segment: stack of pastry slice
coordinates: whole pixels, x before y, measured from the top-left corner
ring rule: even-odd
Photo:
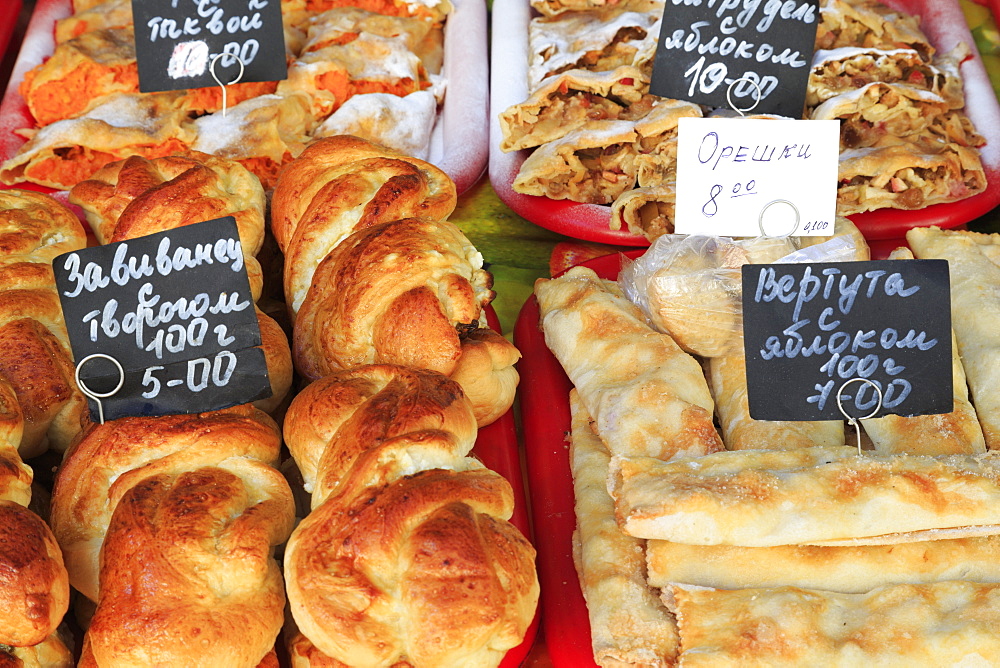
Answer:
[[[917,258],[946,258],[951,265],[955,338],[955,411],[941,416],[887,417],[863,421],[870,440],[862,452],[845,444],[842,424],[839,439],[828,440],[830,429],[817,429],[813,442],[784,423],[754,421],[754,444],[735,436],[723,414],[740,406],[718,392],[739,393],[738,386],[706,382],[697,358],[682,350],[612,283],[580,267],[536,286],[545,340],[573,383],[570,444],[577,519],[573,554],[590,617],[595,662],[601,665],[853,666],[869,661],[879,665],[993,665],[1000,648],[992,629],[1000,614],[1000,459],[989,448],[991,433],[990,368],[996,364],[986,320],[997,307],[989,283],[998,272],[998,237],[929,229],[911,232],[910,244]],[[720,417],[721,437],[710,422],[692,423],[695,388],[708,392],[708,407]],[[702,438],[700,452],[688,442],[696,431]],[[631,317],[627,340],[618,332]],[[710,374],[715,358],[703,358]],[[728,449],[711,445],[713,435]]]

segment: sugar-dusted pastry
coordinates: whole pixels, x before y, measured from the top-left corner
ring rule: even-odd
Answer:
[[[77,37],[86,32],[103,29],[124,27],[133,24],[131,0],[105,0],[99,4],[86,10],[77,12],[65,18],[57,20],[55,26],[55,35],[56,43],[60,43]]]
[[[503,138],[500,143],[501,150],[508,151],[534,147],[562,137],[595,121],[619,118],[630,105],[637,103],[648,89],[649,82],[637,68],[628,65],[605,71],[593,72],[583,69],[571,69],[546,79],[525,101],[507,108],[498,116]]]
[[[439,71],[443,55],[443,42],[441,30],[425,19],[390,15],[352,6],[334,8],[310,17],[305,25],[308,35],[299,53],[318,50],[330,45],[350,43],[363,32],[401,41],[411,51],[416,54],[430,71]]]
[[[650,28],[660,17],[656,12],[631,12],[626,4],[587,11],[572,12],[552,17],[533,18],[529,24],[529,53],[528,88],[531,92],[547,77],[572,69],[586,69],[595,71],[612,70],[622,65],[632,65],[641,42],[647,35]]]
[[[450,0],[304,0],[304,9],[310,12],[317,13],[340,7],[356,7],[393,16],[412,17],[428,20],[437,25],[441,25],[454,8]]]
[[[637,138],[633,122],[621,120],[607,120],[591,123],[558,139],[540,146],[523,162],[512,184],[512,189],[520,193],[574,201],[604,204],[610,203],[636,184],[636,150],[634,144]]]
[[[26,73],[19,89],[25,103],[38,125],[43,126],[55,121],[78,116],[95,106],[96,101],[113,93],[133,93],[138,91],[138,74],[135,58],[134,34],[131,26],[86,32],[59,44],[48,59]]]
[[[952,337],[952,373],[953,411],[946,413],[907,417],[889,414],[882,417],[863,420],[862,425],[877,451],[884,454],[901,453],[929,455],[950,454],[973,454],[985,452],[986,448],[983,432],[975,409],[970,401],[965,368],[954,333]],[[898,248],[890,254],[889,259],[896,260],[914,259],[913,253],[907,248]]]
[[[59,189],[68,189],[91,175],[106,164],[134,154],[152,158],[183,152],[195,137],[182,104],[182,96],[176,93],[150,94],[123,94],[111,95],[102,103],[81,117],[56,122],[38,130],[17,152],[0,167],[0,182],[10,185],[24,181]]]
[[[324,91],[332,97],[314,103],[314,113],[320,121],[355,94],[380,92],[402,96],[429,87],[428,75],[418,56],[408,49],[402,40],[363,32],[345,43],[332,43],[316,50],[303,53],[288,67],[288,77],[278,85],[277,93],[300,91],[312,94],[318,91]]]
[[[831,50],[820,50],[814,54],[807,88],[806,103],[808,107],[815,107],[831,98],[876,82],[902,83],[936,93],[945,99],[951,109],[958,109],[964,107],[964,93],[958,69],[957,62],[963,54],[961,49],[956,49],[954,53],[938,57],[933,64],[925,61],[916,50],[903,48],[882,49],[847,46]]]
[[[666,589],[671,582],[724,589],[742,589],[781,586],[785,585],[843,593],[862,593],[890,584],[921,584],[947,580],[969,580],[979,582],[1000,582],[1000,536],[993,536],[918,541],[887,545],[820,546],[810,545],[786,545],[769,547],[717,546],[688,545],[660,540],[645,540],[649,585]]]
[[[680,665],[696,668],[711,666],[822,666],[846,668],[862,665],[991,666],[1000,654],[1000,637],[994,631],[1000,620],[1000,585],[955,581],[916,585],[894,585],[859,594],[843,594],[789,587],[729,591],[672,585],[670,592],[678,620],[681,642]]]
[[[815,120],[840,119],[841,148],[849,149],[874,146],[886,135],[904,137],[920,133],[930,125],[934,118],[946,112],[949,108],[948,102],[935,93],[910,85],[875,82],[828,99],[817,107],[810,117]]]
[[[912,210],[939,203],[954,202],[977,194],[986,188],[987,181],[978,150],[960,145],[937,142],[922,142],[917,144],[896,140],[892,143],[875,147],[842,150],[838,171],[838,214],[843,216],[886,207]]]
[[[636,306],[626,299],[614,282],[602,280],[589,268],[574,267],[558,278],[537,280],[534,291],[540,305],[540,321],[546,342],[579,392],[584,405],[595,420],[595,429],[613,454],[650,456],[664,460],[683,455],[697,456],[722,449],[722,444],[713,424],[713,401],[698,361],[680,348],[670,336],[654,330]]]
[[[371,93],[355,95],[351,97],[313,131],[312,136],[316,138],[338,135],[350,135],[378,143],[403,154],[424,160],[428,158],[432,131],[437,117],[437,101],[433,93],[424,89],[402,96],[386,93]]]
[[[572,429],[570,439],[570,458],[575,502],[576,530],[574,537],[574,554],[578,576],[590,618],[590,633],[595,662],[601,666],[619,665],[670,666],[677,652],[677,639],[675,621],[646,581],[644,552],[645,542],[622,533],[615,519],[613,501],[608,494],[606,485],[609,457],[606,447],[591,427],[591,420],[574,390],[570,394]]]
[[[683,117],[702,117],[701,107],[685,101],[661,98],[654,102],[649,112],[636,120],[635,127],[637,138],[635,163],[638,187],[656,186],[668,180],[675,180],[677,149],[678,122]]]
[[[953,537],[1000,534],[1000,458],[994,454],[936,456],[859,454],[856,448],[845,446],[777,450],[748,450],[719,452],[667,462],[649,457],[614,456],[609,484],[623,530],[630,535],[700,545],[739,545],[754,547],[797,544],[882,544],[901,540],[923,540],[932,536]]]
[[[907,241],[918,259],[944,259],[948,261],[951,285],[952,323],[975,410],[982,428],[987,449],[1000,449],[1000,399],[995,391],[1000,378],[1000,331],[995,323],[1000,322],[1000,295],[997,290],[1000,280],[1000,235],[944,230],[935,227],[911,229],[907,234]]]
[[[633,11],[646,11],[662,13],[664,3],[660,0],[601,0],[531,0],[530,5],[542,14],[548,16],[552,16],[569,11],[581,11],[604,8],[610,5],[626,6]]]
[[[311,113],[309,97],[301,92],[295,91],[288,94],[263,95],[246,100],[227,110],[225,114],[221,111],[198,118],[191,124],[196,137],[191,143],[192,150],[224,157],[238,162],[259,178],[266,190],[274,187],[280,167],[302,153],[309,140],[308,134],[317,122]]]
[[[823,0],[820,4],[820,20],[815,41],[816,49],[830,50],[842,47],[862,47],[886,49],[903,47],[914,49],[926,60],[930,59],[936,51],[919,27],[920,17],[895,11],[877,0]]]

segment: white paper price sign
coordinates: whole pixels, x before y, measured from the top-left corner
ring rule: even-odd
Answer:
[[[767,236],[829,236],[834,228],[839,154],[839,122],[835,120],[720,118],[682,118],[679,123],[675,231],[680,234],[744,237]]]

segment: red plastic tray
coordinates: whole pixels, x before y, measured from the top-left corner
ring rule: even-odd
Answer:
[[[0,5],[0,57],[3,57],[7,52],[22,5],[22,0],[4,0]],[[1,86],[4,82],[0,81]]]
[[[487,36],[488,15],[484,0],[455,0],[455,11],[447,18],[443,73],[447,81],[447,94],[431,137],[430,161],[443,169],[453,179],[460,194],[474,185],[486,171],[488,158],[488,102],[489,98]],[[9,159],[26,140],[13,131],[34,127],[34,121],[17,89],[26,72],[49,57],[54,49],[54,22],[71,14],[71,0],[38,0],[0,107],[0,162]],[[0,0],[0,27],[6,4],[12,0]],[[27,184],[20,186],[50,193],[50,189]],[[449,33],[457,35],[458,39],[447,39]]]
[[[504,63],[504,67],[494,67],[491,72],[491,101],[489,175],[494,189],[502,201],[518,214],[542,227],[583,240],[631,246],[649,246],[645,237],[609,229],[610,207],[520,194],[512,191],[512,183],[529,151],[505,153],[499,150],[501,133],[497,116],[508,107],[527,99],[528,25],[533,13],[526,0],[511,0],[496,4],[492,12],[493,28],[492,58],[494,63]],[[960,66],[965,82],[966,112],[987,141],[981,152],[988,183],[987,190],[973,197],[953,203],[935,205],[914,211],[882,209],[850,217],[869,240],[900,238],[910,227],[932,225],[952,227],[966,223],[988,212],[1000,204],[1000,106],[957,0],[882,0],[889,6],[922,17],[921,27],[939,51],[948,51],[960,42],[968,43],[974,54]],[[989,0],[995,12],[1000,0]]]
[[[594,665],[588,613],[580,588],[572,555],[572,535],[576,522],[567,437],[571,423],[568,394],[572,386],[559,363],[546,346],[539,324],[538,302],[531,296],[523,307],[514,328],[514,341],[521,352],[519,398],[522,415],[525,445],[525,457],[531,501],[531,509],[536,535],[541,537],[536,543],[540,584],[543,633],[553,665],[557,668],[583,668]],[[616,279],[621,266],[622,255],[634,259],[645,249],[633,249],[623,253],[604,256],[582,263],[605,278]]]

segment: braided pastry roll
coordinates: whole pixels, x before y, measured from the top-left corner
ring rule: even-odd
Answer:
[[[539,593],[532,545],[507,521],[513,510],[513,493],[506,480],[467,455],[475,440],[475,417],[459,386],[437,373],[405,367],[374,365],[337,373],[309,385],[293,401],[287,414],[285,437],[312,495],[312,511],[295,529],[285,550],[285,577],[291,612],[302,635],[290,638],[290,652],[300,665],[338,665],[489,666],[498,664],[507,650],[520,642],[534,614]],[[329,660],[308,661],[313,646]]]
[[[69,450],[58,474],[52,498],[52,527],[65,555],[71,584],[98,605],[86,635],[94,665],[119,667],[161,665],[256,666],[272,648],[283,621],[284,597],[281,576],[272,551],[288,537],[294,521],[292,493],[275,466],[281,441],[276,424],[262,411],[246,405],[199,415],[174,415],[155,418],[127,418],[89,427]]]
[[[434,220],[445,220],[454,209],[457,201],[455,186],[447,174],[432,164],[396,152],[353,136],[339,135],[318,140],[312,144],[294,161],[283,168],[274,190],[271,209],[272,231],[285,257],[284,288],[290,312],[295,317],[313,283],[313,274],[322,260],[350,233],[376,224],[411,217],[422,217]]]
[[[46,195],[31,190],[0,190],[0,377],[11,383],[23,416],[23,432],[17,447],[22,459],[28,459],[43,453],[50,447],[62,452],[79,429],[80,416],[86,409],[86,402],[73,383],[74,368],[51,265],[52,258],[62,253],[83,248],[86,244],[86,236],[77,218],[68,208]]]
[[[264,243],[266,198],[260,181],[238,162],[206,154],[194,153],[187,156],[171,156],[153,159],[136,156],[110,163],[71,189],[69,199],[82,208],[98,241],[103,244],[118,242],[230,215],[235,218],[254,301],[260,300],[263,281],[261,266],[255,257]],[[289,392],[292,380],[291,354],[286,336],[277,322],[257,308],[256,312],[273,395],[254,403],[263,410],[273,413]]]

